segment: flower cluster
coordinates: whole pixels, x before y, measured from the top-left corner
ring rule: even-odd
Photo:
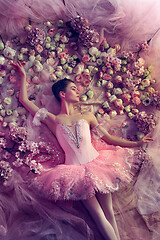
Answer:
[[[28,133],[27,132],[26,128],[24,127],[20,127],[15,125],[11,125],[9,134],[12,140],[16,142],[18,142],[26,139]]]
[[[12,177],[12,172],[13,170],[10,166],[9,162],[5,161],[1,160],[3,161],[0,161],[0,180],[7,180],[11,175]]]
[[[153,129],[155,128],[157,119],[153,116],[155,115],[149,114],[148,114],[144,111],[140,112],[139,112],[135,119],[138,129],[141,133],[147,134],[148,133]]]
[[[77,17],[71,20],[70,25],[74,31],[76,31],[78,33],[78,37],[79,39],[85,46],[90,47],[94,45],[94,44],[99,42],[99,36],[98,32],[94,31],[96,30],[91,28],[87,19],[80,16],[77,16]]]
[[[42,29],[35,27],[37,28],[33,28],[31,27],[33,26],[29,25],[27,26],[26,26],[27,36],[26,42],[30,44],[32,46],[36,46],[36,47],[40,45],[40,46],[44,44],[45,42],[45,33]]]

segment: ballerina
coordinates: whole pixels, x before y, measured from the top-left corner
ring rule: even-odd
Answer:
[[[73,81],[69,79],[64,79],[57,82],[53,85],[52,90],[55,96],[61,105],[60,113],[57,115],[50,113],[46,110],[40,109],[32,102],[28,99],[26,85],[26,73],[21,63],[17,61],[17,64],[12,63],[14,67],[19,73],[21,81],[19,100],[23,105],[35,118],[38,112],[41,116],[41,122],[45,124],[56,137],[65,153],[65,164],[58,165],[54,168],[44,170],[40,176],[34,179],[34,186],[48,198],[54,200],[81,200],[87,209],[97,225],[104,239],[116,240],[120,238],[113,210],[112,203],[111,192],[119,189],[120,182],[129,182],[131,178],[129,171],[129,164],[126,160],[133,155],[132,149],[127,149],[129,148],[142,146],[144,143],[152,141],[148,133],[144,138],[139,141],[130,141],[110,135],[103,127],[99,125],[97,119],[92,113],[88,112],[81,113],[74,109],[74,104],[79,101],[79,92]],[[121,146],[112,149],[112,150],[97,152],[90,142],[90,128],[97,129],[101,132],[102,139],[110,145]]]

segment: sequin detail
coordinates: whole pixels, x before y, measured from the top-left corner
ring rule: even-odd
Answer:
[[[80,119],[80,120],[76,122],[75,127],[75,135],[73,132],[70,128],[70,127],[65,124],[61,124],[62,128],[63,126],[64,134],[67,134],[72,141],[73,142],[74,142],[78,149],[79,147],[80,149],[80,140],[82,137],[81,131],[82,129],[80,122],[81,121],[87,121],[84,119]]]

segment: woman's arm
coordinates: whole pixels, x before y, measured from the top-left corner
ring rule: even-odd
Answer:
[[[26,109],[34,116],[39,109],[33,102],[28,99],[27,90],[26,83],[27,85],[26,78],[26,73],[24,68],[22,64],[18,61],[17,64],[12,64],[17,71],[19,72],[20,78],[20,91],[19,100]],[[50,113],[48,113],[46,118],[43,120],[41,121],[44,123],[50,128],[51,125],[53,128],[53,124],[55,119],[55,115]]]
[[[154,140],[148,136],[150,135],[148,134],[143,138],[139,141],[132,141],[126,140],[122,138],[115,136],[109,134],[102,126],[98,125],[98,122],[96,118],[93,114],[89,114],[90,124],[91,128],[98,127],[98,131],[100,131],[101,138],[107,143],[113,145],[117,145],[123,147],[139,147],[143,145],[143,144],[149,142]]]

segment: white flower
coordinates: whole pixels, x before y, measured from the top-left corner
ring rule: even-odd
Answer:
[[[0,50],[3,50],[4,48],[4,44],[0,39]]]
[[[92,56],[97,55],[99,51],[98,50],[96,47],[93,47],[89,48],[89,54]]]
[[[114,94],[117,95],[121,95],[122,93],[122,92],[121,88],[114,88],[113,91]]]
[[[3,82],[3,77],[0,77],[0,84],[4,83]]]
[[[9,97],[7,97],[4,99],[4,103],[7,103],[5,104],[10,105],[12,101],[13,100]]]
[[[43,70],[43,66],[39,61],[35,61],[34,66],[33,68],[35,72],[41,72]]]
[[[115,56],[116,54],[116,49],[112,48],[110,48],[107,50],[107,54],[108,52],[111,56]]]
[[[109,99],[109,100],[111,103],[115,101],[117,98],[115,95],[112,95]]]
[[[6,58],[13,59],[16,53],[16,51],[10,47],[6,47],[3,51],[3,53]]]
[[[109,116],[112,118],[114,118],[117,114],[118,113],[114,110],[113,110],[109,112]]]
[[[3,65],[4,65],[5,61],[5,58],[2,56],[0,56],[0,64]]]

